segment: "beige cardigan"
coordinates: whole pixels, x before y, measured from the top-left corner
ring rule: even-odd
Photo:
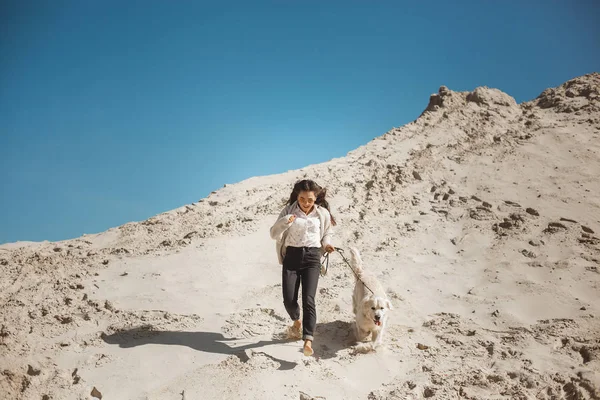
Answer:
[[[297,202],[294,202],[283,209],[274,225],[270,229],[270,235],[272,239],[276,240],[276,249],[279,263],[283,264],[286,249],[284,245],[287,231],[291,224],[288,221],[291,215],[291,210],[296,206]],[[331,237],[333,233],[330,214],[327,209],[315,204],[316,211],[319,217],[321,226],[320,232],[321,236],[321,252],[323,255],[325,247],[331,243]]]

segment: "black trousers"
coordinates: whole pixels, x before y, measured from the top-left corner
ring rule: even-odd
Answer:
[[[283,301],[287,312],[292,320],[298,320],[300,317],[300,308],[298,302],[298,294],[300,285],[302,284],[303,340],[314,340],[314,333],[316,325],[317,316],[315,303],[315,299],[320,273],[320,249],[316,247],[296,247],[288,246],[286,250],[286,254],[283,261],[282,276]]]

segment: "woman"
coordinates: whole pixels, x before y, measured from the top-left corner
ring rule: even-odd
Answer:
[[[317,318],[315,304],[315,299],[320,273],[321,257],[325,252],[330,253],[336,250],[331,244],[332,226],[336,225],[335,219],[331,216],[326,198],[326,189],[321,187],[312,180],[301,180],[295,184],[289,199],[274,225],[270,229],[271,238],[275,239],[279,262],[283,264],[282,273],[282,280],[283,300],[286,311],[294,322],[289,332],[298,339],[302,326],[303,352],[307,357],[314,353],[312,345]],[[300,308],[298,302],[298,291],[302,285],[302,323],[300,319]]]

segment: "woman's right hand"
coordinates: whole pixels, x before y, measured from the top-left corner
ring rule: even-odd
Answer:
[[[296,218],[296,216],[295,215],[291,215],[288,220],[288,223],[291,223],[289,224],[293,223]]]

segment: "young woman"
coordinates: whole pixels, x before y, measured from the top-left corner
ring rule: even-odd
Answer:
[[[276,246],[279,262],[283,265],[282,276],[283,301],[287,312],[294,322],[289,332],[298,339],[302,328],[303,350],[305,355],[310,357],[314,352],[312,346],[317,318],[315,304],[315,297],[320,273],[321,257],[325,252],[330,253],[336,250],[331,244],[332,228],[336,223],[329,210],[329,205],[326,199],[326,189],[321,187],[312,180],[301,180],[295,184],[289,199],[274,225],[270,229],[271,238],[276,240]],[[302,286],[302,323],[300,319],[300,308],[298,302],[298,293],[300,285]]]

